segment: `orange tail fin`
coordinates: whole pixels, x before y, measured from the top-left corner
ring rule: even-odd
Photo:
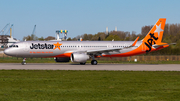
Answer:
[[[167,18],[160,18],[149,32],[145,37],[143,40],[143,42],[150,50],[145,51],[147,52],[151,51],[151,49],[152,45],[161,43],[163,35],[165,25],[166,19]]]

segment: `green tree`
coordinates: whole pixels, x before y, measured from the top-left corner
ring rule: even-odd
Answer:
[[[35,41],[39,39],[38,38],[36,35],[32,34],[30,35],[26,36],[28,37],[23,37],[23,40],[31,41]]]
[[[68,41],[71,41],[72,39],[70,37],[66,40]]]
[[[102,41],[106,38],[106,34],[104,32],[100,32],[96,34],[92,37],[93,42],[94,41],[99,41],[97,40]]]
[[[117,36],[119,35],[110,35],[104,40],[107,41],[113,41],[111,40],[118,41],[123,41]]]
[[[53,40],[55,40],[55,37],[51,36],[47,36],[49,37],[45,38],[46,41]]]
[[[44,38],[42,37],[37,39],[40,41],[44,41]]]

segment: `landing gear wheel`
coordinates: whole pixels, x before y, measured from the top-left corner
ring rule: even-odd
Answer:
[[[92,60],[91,63],[93,65],[97,65],[98,62],[96,60]]]
[[[85,65],[86,63],[85,61],[84,63],[80,63],[80,65]]]
[[[23,62],[20,64],[25,65],[26,65],[26,62]]]
[[[23,58],[23,60],[21,64],[24,65],[26,65],[26,58]]]

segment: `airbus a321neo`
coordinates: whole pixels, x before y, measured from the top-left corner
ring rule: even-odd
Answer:
[[[92,59],[91,64],[96,66],[98,62],[94,58],[101,57],[124,57],[136,55],[154,51],[167,47],[171,44],[163,43],[161,42],[163,34],[165,24],[166,20],[165,18],[160,18],[149,32],[142,41],[138,41],[139,36],[135,41],[57,41],[30,41],[18,42],[12,45],[12,47],[7,48],[4,52],[6,55],[18,57],[22,57],[23,59],[22,65],[26,64],[25,59],[26,58],[30,58],[37,57],[41,58],[52,57],[54,58],[56,62],[69,62],[70,60],[73,62],[77,62],[83,65],[85,65],[87,60],[91,58]]]

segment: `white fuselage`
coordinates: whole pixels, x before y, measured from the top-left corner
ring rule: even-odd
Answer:
[[[140,41],[138,41],[136,45],[133,47],[125,49],[133,43],[133,41],[26,41],[24,42],[18,42],[12,45],[14,46],[5,50],[5,53],[11,56],[20,57],[65,57],[65,56],[61,54],[69,53],[80,52],[84,52],[96,50],[111,49],[115,49],[120,48],[118,49],[123,49],[118,52],[114,51],[106,53],[105,51],[102,55],[117,54],[125,53],[133,50],[137,48],[142,42]],[[59,43],[58,45],[60,45],[57,47],[53,44],[56,44]]]

